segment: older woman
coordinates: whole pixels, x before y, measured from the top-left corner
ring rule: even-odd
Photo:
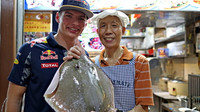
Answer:
[[[146,111],[148,111],[148,106],[153,105],[154,105],[153,98],[150,73],[149,67],[149,63],[145,56],[144,56],[140,54],[133,53],[130,51],[124,46],[120,46],[120,42],[123,34],[124,34],[126,27],[129,22],[129,19],[127,15],[122,12],[114,10],[106,10],[97,15],[97,16],[93,17],[92,20],[97,26],[97,32],[99,36],[101,41],[105,48],[100,54],[100,55],[95,58],[95,62],[108,76],[111,80],[114,86],[115,104],[116,108],[119,110],[124,111],[128,111],[132,109],[137,105],[142,105],[139,107],[141,107]]]
[[[122,12],[114,10],[105,10],[96,16],[91,19],[97,27],[97,32],[99,36],[101,41],[105,48],[93,61],[104,71],[111,80],[113,84],[114,88],[115,106],[118,110],[118,112],[125,112],[129,111],[134,112],[139,112],[148,111],[148,106],[154,105],[153,98],[151,80],[149,67],[149,63],[145,56],[139,54],[133,53],[124,46],[120,46],[120,42],[123,34],[124,34],[126,27],[129,22],[128,16]],[[68,56],[64,59],[67,60],[74,58],[80,58],[81,52],[80,47],[78,50],[77,46],[71,48],[68,52]]]

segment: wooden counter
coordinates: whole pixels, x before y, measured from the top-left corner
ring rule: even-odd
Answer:
[[[177,97],[169,94],[169,92],[165,91],[163,91],[160,89],[159,88],[157,85],[153,85],[152,87],[153,91],[153,94],[164,99],[169,100],[177,100]]]
[[[160,112],[179,112],[179,108],[181,108],[181,103],[178,101],[174,101],[171,103],[162,103],[162,111]]]
[[[158,86],[157,85],[153,85],[152,88],[153,89],[154,101],[155,105],[152,107],[149,108],[151,109],[150,112],[162,112],[163,110],[163,105],[161,104],[173,103],[173,101],[178,101],[178,98],[175,96],[170,95],[169,92],[160,90]],[[165,107],[167,108],[166,105]]]

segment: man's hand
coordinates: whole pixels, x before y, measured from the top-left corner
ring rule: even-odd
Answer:
[[[82,54],[85,54],[85,51],[80,43],[78,39],[77,40],[74,46],[70,48],[67,52],[67,56],[63,58],[64,61],[71,60],[73,58],[79,59]]]

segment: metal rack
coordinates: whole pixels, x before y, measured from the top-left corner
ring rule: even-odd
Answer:
[[[189,74],[188,77],[188,88],[189,102],[189,107],[192,108],[196,107],[197,110],[200,110],[200,75]]]

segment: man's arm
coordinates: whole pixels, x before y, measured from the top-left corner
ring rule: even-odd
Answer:
[[[15,84],[11,82],[9,82],[9,85],[7,93],[7,100],[6,105],[5,112],[19,112],[21,111],[21,107],[24,93],[25,93],[26,87],[20,86]]]

